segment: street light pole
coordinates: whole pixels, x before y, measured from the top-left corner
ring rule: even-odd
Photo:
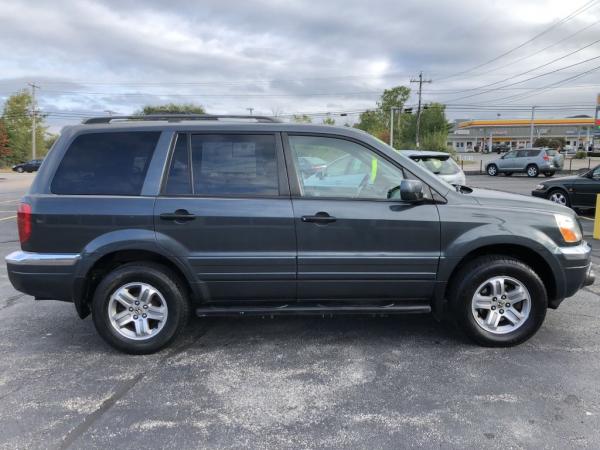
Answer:
[[[530,129],[530,147],[533,147],[533,142],[534,128],[534,124],[535,110],[536,106],[532,106],[531,116]]]

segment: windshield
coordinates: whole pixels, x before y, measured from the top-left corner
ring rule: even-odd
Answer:
[[[410,158],[420,165],[424,167],[433,173],[437,175],[453,175],[459,172],[460,170],[459,166],[455,163],[453,159],[448,156],[414,156]]]

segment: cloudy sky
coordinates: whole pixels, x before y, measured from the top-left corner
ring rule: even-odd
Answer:
[[[406,84],[421,71],[433,83],[425,85],[424,100],[448,103],[448,118],[526,117],[529,105],[543,106],[538,114],[556,118],[571,114],[593,114],[596,94],[600,89],[600,37],[600,0],[457,0],[451,1],[415,0],[228,1],[224,0],[9,0],[0,7],[0,104],[13,92],[33,82],[40,86],[38,93],[39,105],[55,128],[90,115],[105,115],[107,110],[127,115],[147,104],[188,101],[203,105],[208,112],[242,114],[252,107],[255,114],[329,113],[340,122],[355,120],[357,112],[373,107],[383,88]],[[409,103],[416,102],[415,89]]]

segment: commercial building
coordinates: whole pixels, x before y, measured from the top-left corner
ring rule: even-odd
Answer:
[[[481,149],[487,147],[491,141],[493,145],[503,144],[512,148],[524,148],[532,145],[530,138],[532,121],[528,119],[498,119],[494,120],[471,120],[457,121],[448,136],[448,145],[453,147],[458,152],[472,151],[476,148]],[[558,119],[534,119],[533,124],[533,140],[539,137],[554,138],[564,138],[568,147],[588,149],[593,142],[595,123],[594,118],[587,116]]]

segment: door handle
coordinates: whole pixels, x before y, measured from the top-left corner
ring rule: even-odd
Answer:
[[[197,217],[193,214],[189,213],[186,209],[179,209],[172,213],[161,213],[159,217],[163,220],[169,220],[177,222],[185,222],[193,220]]]
[[[325,212],[319,212],[314,215],[306,215],[301,217],[301,221],[306,223],[310,223],[325,224],[335,222],[337,219]]]

